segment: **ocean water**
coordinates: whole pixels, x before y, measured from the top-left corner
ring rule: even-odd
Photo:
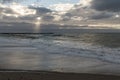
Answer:
[[[61,58],[53,55],[65,55],[69,57],[70,56],[77,56],[88,58],[96,59],[107,62],[120,64],[120,34],[114,33],[115,34],[110,33],[104,34],[89,34],[86,33],[82,34],[74,35],[68,34],[64,35],[46,34],[0,34],[0,68],[3,69],[41,69],[41,67],[43,67],[48,70],[49,60],[51,60],[53,61],[51,65],[54,65],[55,63],[55,59]],[[50,59],[51,54],[55,58]],[[43,61],[42,63],[41,65],[41,61]]]

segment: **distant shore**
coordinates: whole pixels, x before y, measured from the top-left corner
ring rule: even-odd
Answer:
[[[0,80],[120,80],[120,76],[107,75],[93,74],[89,74],[75,73],[67,73],[55,72],[41,71],[37,72],[39,71],[29,71],[23,72],[19,71],[15,72],[17,71],[13,72],[9,72],[3,71],[5,72],[0,72]]]

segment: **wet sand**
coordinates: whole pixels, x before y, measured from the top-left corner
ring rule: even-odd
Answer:
[[[75,73],[84,73],[95,74],[118,75],[120,76],[120,64],[116,63],[108,62],[103,60],[92,58],[84,57],[76,55],[72,56],[74,55],[56,54],[51,54],[43,52],[40,52],[39,50],[28,48],[1,48],[0,51],[2,57],[0,59],[0,69],[8,69],[25,70],[35,70],[52,71],[62,72]]]
[[[120,80],[120,76],[106,75],[91,74],[87,74],[75,73],[66,73],[54,72],[40,71],[41,72],[33,71],[21,72],[17,71],[19,72],[0,72],[0,80]]]

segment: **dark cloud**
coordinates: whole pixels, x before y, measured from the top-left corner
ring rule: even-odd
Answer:
[[[92,0],[91,5],[92,8],[100,11],[111,11],[115,12],[120,11],[120,0]]]
[[[109,18],[113,16],[113,14],[106,13],[102,12],[103,13],[99,13],[91,16],[90,18],[93,19],[102,19]]]
[[[53,11],[49,9],[44,7],[35,7],[31,6],[28,8],[33,9],[35,9],[38,15],[39,14],[43,14],[52,12]]]
[[[69,21],[70,20],[72,16],[75,16],[73,15],[69,12],[68,12],[63,15],[62,16],[62,20],[65,21]]]
[[[72,14],[67,12],[67,14],[66,12],[64,16],[66,16],[71,17],[72,15]]]
[[[116,13],[117,14],[119,15],[119,13],[118,13],[120,10],[120,1],[118,0],[93,0],[89,1],[91,0],[86,0],[86,2],[82,1],[81,2],[80,4],[74,5],[73,9],[69,10],[63,17],[62,15],[63,19],[63,20],[67,21],[74,18],[71,17],[77,16],[75,17],[79,16],[77,17],[82,17],[82,20],[93,20],[91,19],[98,20],[103,20],[103,19],[107,20],[115,18]]]
[[[19,19],[24,20],[35,20],[37,18],[34,16],[22,16],[20,17],[19,18]]]
[[[12,9],[8,8],[4,8],[1,12],[11,14],[15,14],[15,13]]]
[[[49,15],[45,15],[47,16],[43,16],[42,19],[42,20],[46,21],[50,21],[54,19],[54,17]]]

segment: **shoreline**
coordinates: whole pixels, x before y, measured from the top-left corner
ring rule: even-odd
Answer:
[[[86,80],[120,80],[120,76],[111,75],[107,75],[95,74],[79,73],[65,73],[61,72],[47,71],[31,71],[23,72],[17,71],[19,72],[0,72],[0,80],[81,80],[79,79]]]
[[[1,67],[0,71],[5,72],[15,72],[13,71],[21,72],[22,69],[22,72],[28,72],[34,70],[36,72],[47,71],[55,71],[59,72],[76,73],[82,73],[95,74],[112,75],[116,75],[120,76],[120,64],[112,63],[97,59],[93,58],[84,57],[82,56],[62,54],[51,54],[43,52],[38,51],[40,50],[33,49],[30,52],[31,48],[29,49],[20,48],[18,49],[14,48],[12,49],[7,48],[9,49],[1,49],[0,51],[4,54],[6,54],[3,56],[9,55],[7,54],[15,55],[14,52],[16,51],[22,54],[16,54],[18,55],[11,58],[10,56],[4,57],[3,58],[1,61],[5,61],[3,65],[1,62]],[[23,54],[27,57],[32,57],[32,59],[30,58],[26,59],[26,57],[24,60]],[[35,56],[31,55],[25,55],[29,53],[29,54],[33,54],[33,52]],[[75,65],[77,66],[74,66]]]

